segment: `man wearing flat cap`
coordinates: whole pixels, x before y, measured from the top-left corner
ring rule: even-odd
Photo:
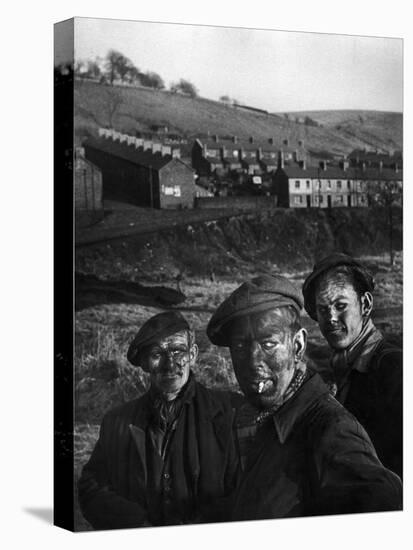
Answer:
[[[182,524],[224,520],[225,499],[236,483],[239,470],[238,457],[232,434],[233,415],[229,397],[223,393],[206,389],[195,380],[191,371],[197,360],[198,350],[193,333],[184,317],[178,312],[166,312],[154,316],[143,325],[130,345],[127,356],[129,361],[149,373],[151,385],[146,394],[107,413],[103,420],[98,441],[89,461],[84,467],[79,484],[79,500],[83,514],[95,529],[107,529]]]
[[[232,520],[250,520],[312,515],[396,510],[401,508],[401,483],[398,477],[382,465],[366,432],[353,416],[335,400],[319,376],[309,371],[304,360],[306,345],[306,332],[300,324],[301,294],[286,278],[264,275],[242,284],[220,305],[208,324],[207,333],[213,344],[229,347],[235,374],[248,403],[240,408],[235,422],[242,467],[242,477],[232,500]]]
[[[321,331],[333,351],[331,366],[336,379],[337,392],[336,397],[359,421],[367,431],[383,464],[402,477],[402,350],[386,341],[371,319],[373,300],[374,281],[372,276],[364,266],[353,258],[344,254],[336,253],[325,258],[315,265],[313,270],[304,283],[303,290],[305,308],[312,319],[318,323]]]

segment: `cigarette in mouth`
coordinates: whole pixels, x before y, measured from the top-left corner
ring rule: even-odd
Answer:
[[[262,393],[262,392],[264,388],[264,383],[262,380],[260,383],[259,381],[258,388],[258,392],[259,394]]]

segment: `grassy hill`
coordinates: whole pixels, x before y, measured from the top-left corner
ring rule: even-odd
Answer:
[[[137,129],[146,130],[153,124],[167,125],[171,131],[175,131],[189,137],[208,133],[222,135],[236,135],[241,138],[252,136],[258,139],[266,139],[272,137],[279,141],[288,137],[292,144],[299,139],[304,140],[306,147],[315,151],[326,150],[335,153],[346,153],[357,147],[402,148],[402,115],[397,113],[387,113],[360,111],[318,111],[308,115],[324,126],[317,127],[310,126],[290,120],[281,115],[250,112],[202,98],[193,98],[169,92],[142,88],[111,87],[88,81],[75,81],[75,110],[76,140],[79,144],[83,138],[91,134],[95,134],[99,126],[111,126],[120,131],[133,132]],[[338,113],[348,113],[344,117]]]

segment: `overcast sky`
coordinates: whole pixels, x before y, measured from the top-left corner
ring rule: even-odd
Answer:
[[[117,49],[130,59],[142,71],[154,71],[160,74],[167,86],[180,78],[189,79],[197,88],[201,96],[216,99],[225,94],[241,102],[276,112],[283,111],[329,109],[369,109],[402,112],[403,62],[403,45],[401,39],[246,29],[139,22],[103,19],[76,18],[75,31],[75,59],[92,59],[105,56],[109,49]]]

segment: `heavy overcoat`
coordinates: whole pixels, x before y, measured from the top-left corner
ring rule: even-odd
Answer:
[[[195,382],[191,397],[184,403],[174,432],[164,456],[156,450],[151,429],[151,405],[149,393],[107,413],[102,422],[99,438],[89,461],[84,467],[79,483],[79,499],[83,515],[95,529],[131,528],[146,525],[166,525],[224,520],[225,499],[235,486],[238,474],[238,457],[232,433],[233,415],[229,397],[222,392],[212,391]]]
[[[366,432],[356,419],[332,396],[318,374],[313,374],[301,387],[293,397],[271,416],[257,433],[246,461],[243,477],[234,498],[232,520],[250,520],[328,514],[368,512],[401,509],[402,503],[401,482],[399,477],[382,465]]]

